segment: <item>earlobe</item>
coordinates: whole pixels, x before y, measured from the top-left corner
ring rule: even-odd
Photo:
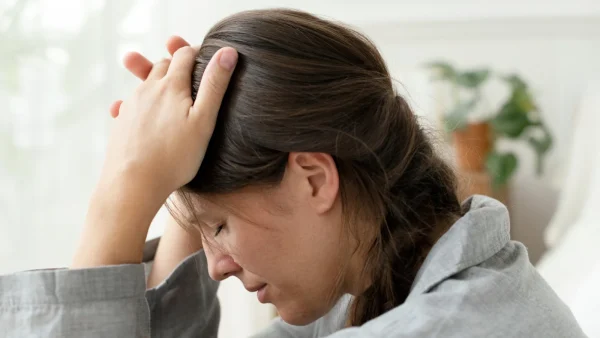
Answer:
[[[337,167],[335,162],[331,155],[323,153],[290,153],[288,161],[288,164],[295,174],[299,175],[300,181],[306,190],[311,204],[318,213],[324,213],[328,211],[333,207],[339,191],[339,179]]]

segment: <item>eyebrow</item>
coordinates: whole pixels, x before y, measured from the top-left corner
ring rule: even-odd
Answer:
[[[203,208],[198,209],[200,210],[195,210],[192,214],[185,218],[188,223],[192,225],[203,226],[210,227],[215,224],[220,223],[220,221],[216,221],[212,219],[215,218],[219,218],[217,217],[209,217],[212,215]],[[201,219],[204,217],[203,216],[210,219],[208,221]]]

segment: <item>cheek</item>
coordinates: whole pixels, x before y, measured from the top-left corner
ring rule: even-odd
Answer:
[[[288,289],[292,288],[296,289],[329,287],[328,282],[333,280],[337,271],[336,267],[340,267],[339,254],[339,243],[334,234],[327,233],[327,226],[322,224],[315,224],[317,220],[297,217],[264,217],[261,225],[249,224],[241,222],[232,225],[228,240],[231,244],[230,252],[235,261],[248,271],[259,276],[276,285]]]
[[[281,254],[280,241],[274,236],[272,231],[264,228],[260,225],[250,224],[246,222],[238,221],[229,225],[230,228],[223,238],[224,244],[235,261],[245,269],[253,273],[260,275],[266,273],[273,264],[274,266],[274,260]]]
[[[215,254],[215,247],[213,242],[211,241],[207,241],[203,235],[202,243],[202,247],[209,262],[210,263],[214,258]]]
[[[309,207],[300,202],[293,205],[282,206],[270,200],[255,198],[251,201],[260,201],[262,205],[251,205],[252,208],[235,208],[245,217],[230,216],[227,220],[228,230],[223,232],[223,237],[216,239],[224,245],[231,256],[243,269],[289,292],[296,294],[310,291],[320,293],[330,289],[340,267],[340,230],[336,221],[314,214]]]

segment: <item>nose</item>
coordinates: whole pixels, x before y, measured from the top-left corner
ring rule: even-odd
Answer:
[[[211,278],[216,281],[221,281],[241,271],[241,266],[236,263],[231,256],[224,254],[216,253],[214,256],[207,253],[208,271]]]

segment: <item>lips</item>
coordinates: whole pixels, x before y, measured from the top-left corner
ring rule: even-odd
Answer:
[[[244,284],[245,289],[250,292],[257,292],[257,297],[260,303],[261,303],[265,304],[267,301],[267,297],[266,292],[267,284],[265,283],[263,284],[257,284],[248,286]]]
[[[255,292],[261,289],[265,286],[266,286],[266,282],[265,284],[259,284],[252,286],[248,286],[244,285],[245,289],[250,292]]]
[[[258,290],[257,295],[259,302],[264,304],[267,303],[267,297],[266,293],[267,285],[265,284],[262,288]]]

